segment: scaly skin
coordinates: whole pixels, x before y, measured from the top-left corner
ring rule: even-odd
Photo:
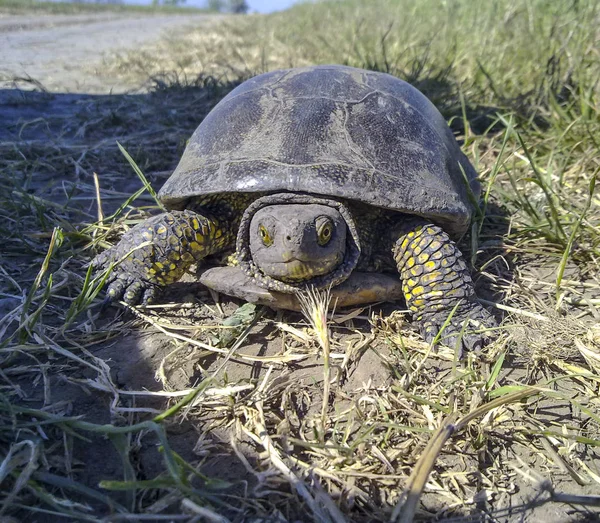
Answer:
[[[478,349],[485,343],[486,337],[480,333],[473,332],[472,327],[481,328],[490,328],[496,326],[496,322],[490,314],[476,299],[472,280],[461,253],[446,233],[439,227],[428,223],[420,219],[410,219],[398,226],[394,232],[396,239],[392,251],[402,282],[405,299],[415,321],[419,322],[422,335],[428,343],[435,338],[455,307],[456,310],[442,334],[443,344],[454,348],[460,339],[459,357],[463,349]],[[461,340],[460,334],[465,321],[469,321]]]
[[[358,231],[355,223],[349,211],[344,203],[333,199],[299,193],[278,193],[262,196],[256,199],[244,212],[239,223],[236,250],[239,263],[243,271],[255,280],[257,284],[270,290],[287,293],[293,293],[305,290],[310,286],[318,289],[322,289],[336,285],[347,278],[350,273],[354,270],[360,258],[361,250]],[[250,226],[253,216],[258,210],[271,205],[285,205],[287,204],[317,204],[328,205],[336,209],[345,219],[348,237],[352,239],[348,244],[348,251],[341,264],[328,274],[311,278],[310,276],[303,282],[290,283],[273,278],[264,273],[252,258],[250,247]]]
[[[179,280],[192,264],[211,254],[221,251],[227,244],[232,244],[234,237],[226,224],[212,218],[208,218],[190,210],[167,212],[144,221],[125,233],[118,244],[97,256],[92,263],[96,270],[103,270],[120,261],[113,269],[108,279],[109,286],[107,292],[108,300],[122,299],[129,304],[153,302],[159,288]]]
[[[160,288],[179,280],[192,264],[211,254],[233,247],[237,241],[238,256],[250,264],[255,262],[249,255],[249,225],[253,212],[244,212],[257,195],[235,194],[226,196],[214,195],[192,203],[190,209],[165,213],[147,220],[128,231],[117,245],[99,255],[92,263],[100,271],[116,263],[108,279],[107,297],[109,301],[121,299],[130,304],[152,302]],[[406,216],[394,219],[388,216],[374,222],[361,220],[368,250],[375,245],[393,245],[392,254],[400,276],[407,304],[426,341],[431,342],[438,334],[451,313],[456,308],[442,335],[441,342],[445,345],[458,348],[459,355],[465,349],[476,349],[487,341],[487,335],[471,331],[473,326],[484,329],[496,326],[494,318],[477,302],[472,280],[460,251],[441,228],[422,219]],[[310,196],[286,193],[263,198],[253,206],[260,209],[264,199],[268,204],[297,203],[314,203]],[[360,253],[359,243],[355,238],[350,258],[346,262],[350,272],[356,267]],[[259,282],[269,277],[262,274],[260,267],[251,265],[254,269],[251,275]],[[354,221],[349,214],[345,221],[353,237],[358,237]],[[288,284],[271,278],[273,285],[285,286],[284,292],[297,292]],[[321,278],[326,285],[331,282],[339,268]],[[391,236],[375,237],[377,231],[387,230]],[[338,204],[338,211],[348,214],[343,205]],[[365,255],[365,263],[374,254],[370,252]],[[460,334],[466,320],[465,333]]]

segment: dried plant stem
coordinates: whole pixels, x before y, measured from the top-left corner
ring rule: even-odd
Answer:
[[[102,206],[102,200],[101,196],[99,179],[97,173],[93,171],[93,177],[96,196],[97,207],[98,227],[103,227],[104,217]]]
[[[390,522],[409,523],[413,521],[420,498],[430,474],[441,451],[446,442],[457,432],[462,429],[471,421],[495,408],[521,400],[529,396],[540,393],[543,389],[531,387],[527,387],[522,390],[498,398],[478,407],[468,414],[459,419],[456,412],[445,418],[431,438],[413,469],[404,491],[397,503],[390,519]]]
[[[312,327],[315,332],[317,339],[322,350],[323,362],[323,399],[321,413],[321,440],[324,441],[327,428],[329,406],[330,386],[330,341],[327,315],[331,300],[330,290],[322,292],[312,288],[305,293],[299,294],[299,298],[304,316]]]
[[[454,422],[456,419],[456,414],[452,414],[445,419],[432,436],[417,463],[414,467],[406,486],[395,507],[390,520],[393,523],[397,522],[402,523],[411,523],[414,519],[415,514],[424,488],[441,450],[449,438],[455,433],[456,429]]]

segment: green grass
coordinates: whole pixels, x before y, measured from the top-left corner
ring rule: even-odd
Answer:
[[[505,504],[552,505],[551,511],[573,505],[580,520],[597,513],[600,472],[600,329],[600,202],[594,185],[600,168],[600,65],[597,49],[600,6],[593,0],[466,1],[352,0],[301,5],[270,16],[241,17],[161,40],[154,48],[121,53],[106,63],[106,71],[138,84],[155,78],[149,94],[78,100],[73,114],[23,125],[21,136],[0,145],[0,307],[0,515],[23,519],[53,513],[57,518],[93,521],[109,513],[123,520],[140,517],[180,520],[265,517],[327,521],[411,521],[415,511],[424,520],[493,514],[501,522],[510,518]],[[498,338],[484,353],[457,363],[450,351],[431,352],[402,314],[339,313],[325,325],[318,303],[306,303],[309,319],[255,311],[232,331],[231,306],[215,304],[206,292],[188,296],[189,283],[168,295],[166,305],[134,311],[135,321],[101,308],[98,284],[86,268],[94,253],[117,241],[122,232],[158,209],[146,186],[159,187],[175,165],[194,127],[223,96],[242,80],[263,71],[315,63],[340,63],[387,72],[414,83],[438,105],[480,174],[483,190],[481,209],[462,247],[475,269],[478,291],[503,318]],[[41,103],[22,92],[14,104]],[[129,359],[122,354],[133,349],[147,352]],[[161,403],[146,388],[160,392],[169,400]],[[244,463],[229,476],[223,474],[232,463]],[[263,371],[243,374],[258,361]],[[549,519],[549,513],[536,512],[534,519]]]
[[[188,14],[208,11],[205,9],[189,6],[155,5],[131,5],[125,4],[57,2],[30,0],[0,0],[0,13],[9,14],[26,14],[30,13],[59,14],[69,14],[113,12],[134,13]]]

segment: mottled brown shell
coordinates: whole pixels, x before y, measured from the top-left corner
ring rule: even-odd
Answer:
[[[391,75],[336,65],[281,70],[259,75],[238,86],[211,111],[193,134],[176,170],[158,194],[167,207],[181,208],[190,198],[213,193],[293,191],[353,199],[388,209],[426,217],[439,224],[452,234],[459,235],[468,227],[472,209],[467,196],[465,175],[476,197],[480,191],[475,170],[461,151],[443,117],[431,102],[413,86]]]

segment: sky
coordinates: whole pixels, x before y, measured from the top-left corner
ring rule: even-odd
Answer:
[[[251,11],[257,11],[262,13],[266,13],[278,10],[286,9],[296,2],[296,0],[247,0],[248,5],[249,4]]]

